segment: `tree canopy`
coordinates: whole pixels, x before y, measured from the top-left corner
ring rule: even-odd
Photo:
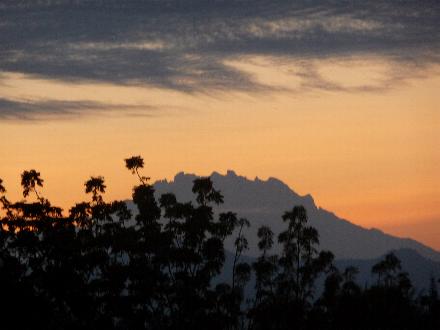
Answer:
[[[0,178],[0,202],[2,207],[0,233],[0,283],[1,287],[0,324],[2,329],[261,329],[438,329],[440,324],[440,305],[436,279],[432,279],[429,292],[416,297],[408,275],[402,269],[399,259],[392,252],[371,269],[378,281],[371,286],[361,287],[356,281],[357,268],[349,267],[341,271],[334,266],[332,252],[319,250],[319,232],[309,225],[306,209],[299,204],[284,213],[285,230],[276,237],[268,226],[258,228],[260,256],[254,260],[244,259],[248,245],[246,230],[251,221],[231,212],[217,212],[216,207],[223,203],[223,195],[217,190],[209,177],[196,178],[193,183],[194,202],[180,202],[172,192],[156,196],[154,186],[140,172],[145,166],[141,155],[125,159],[126,168],[137,178],[131,195],[136,208],[134,215],[123,201],[106,201],[105,194],[107,188],[103,176],[91,177],[83,185],[90,200],[76,203],[66,214],[43,197],[44,181],[37,170],[24,171],[21,177],[23,196],[31,200],[12,202],[7,198],[4,183]],[[224,241],[229,237],[234,237],[234,251],[225,251]],[[271,253],[275,244],[281,245],[281,254]],[[226,269],[228,257],[232,268]]]

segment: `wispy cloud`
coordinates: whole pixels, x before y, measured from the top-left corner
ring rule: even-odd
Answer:
[[[87,115],[94,114],[105,111],[112,111],[117,112],[122,110],[130,115],[135,116],[139,115],[146,116],[153,116],[156,109],[145,105],[108,104],[90,101],[71,101],[49,100],[13,100],[4,98],[0,98],[0,120],[34,120],[72,118],[82,115]]]

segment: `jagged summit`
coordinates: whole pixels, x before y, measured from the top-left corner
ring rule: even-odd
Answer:
[[[315,205],[313,197],[309,194],[302,196],[296,193],[295,191],[282,181],[274,177],[270,177],[265,180],[258,177],[258,176],[253,179],[250,179],[245,176],[239,175],[233,170],[228,169],[224,175],[216,171],[213,171],[210,176],[215,184],[217,183],[227,190],[229,190],[228,187],[223,187],[223,182],[228,182],[231,184],[247,189],[260,187],[267,194],[268,192],[278,194],[294,195],[301,199],[304,199],[307,204]],[[191,182],[195,179],[200,176],[193,173],[186,173],[182,171],[177,173],[172,181],[163,180],[159,180],[154,183],[154,185],[162,186],[164,184],[178,185],[187,184]],[[227,198],[227,194],[218,186],[217,186],[224,194]]]
[[[236,172],[233,170],[229,170],[228,168],[226,175],[226,176],[235,177],[237,176]],[[214,173],[216,173],[215,171]]]

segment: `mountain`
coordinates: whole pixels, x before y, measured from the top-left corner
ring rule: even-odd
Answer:
[[[238,175],[233,171],[227,171],[226,176],[215,172],[211,175],[215,188],[220,190],[224,196],[224,204],[218,208],[216,212],[229,211],[235,212],[241,217],[245,217],[250,221],[251,225],[246,234],[249,241],[249,250],[247,254],[252,257],[258,255],[256,230],[263,224],[270,226],[276,235],[284,229],[285,225],[281,218],[282,214],[296,205],[303,205],[307,209],[310,224],[316,228],[320,235],[320,249],[328,249],[334,253],[337,259],[375,259],[385,254],[391,250],[410,249],[415,251],[425,258],[440,262],[440,252],[409,238],[399,238],[385,233],[377,229],[367,229],[349,222],[322,208],[317,207],[311,195],[300,196],[280,180],[273,178],[266,180],[261,180],[257,178],[253,180]],[[157,194],[172,192],[176,195],[179,201],[186,201],[195,200],[191,191],[192,183],[198,176],[181,172],[176,175],[172,181],[162,180],[154,183]],[[226,242],[226,249],[233,250],[233,237]],[[279,247],[275,247],[275,251],[279,252]]]

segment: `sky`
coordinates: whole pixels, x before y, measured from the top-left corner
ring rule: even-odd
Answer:
[[[21,199],[20,172],[33,168],[40,171],[46,183],[42,194],[67,210],[74,202],[86,199],[82,183],[92,175],[104,175],[107,185],[107,198],[129,199],[134,180],[122,160],[132,155],[142,155],[146,161],[145,174],[154,179],[171,179],[180,171],[205,175],[230,169],[249,178],[279,178],[300,194],[312,194],[317,204],[358,225],[378,228],[395,235],[414,238],[440,251],[440,54],[440,3],[435,1],[280,1],[241,0],[135,1],[1,1],[0,9],[0,173],[11,199]]]

